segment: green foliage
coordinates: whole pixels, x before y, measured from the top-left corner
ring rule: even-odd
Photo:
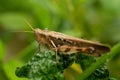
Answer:
[[[82,76],[83,75],[81,78],[80,76],[80,79],[77,80],[89,80],[87,79],[91,80],[95,80],[102,79],[102,80],[107,78],[108,80],[109,76],[109,72],[106,64],[105,63],[99,66],[98,63],[96,68],[92,68],[94,67],[96,67],[91,65],[97,61],[97,59],[95,57],[91,56],[82,55],[78,55],[77,58],[79,60],[75,61],[80,64],[81,64],[83,70],[85,71],[86,70],[91,66],[92,66],[91,70],[90,68],[91,71],[88,71],[84,73],[88,76],[85,77],[84,76],[83,74],[84,74],[83,72]],[[83,77],[84,77],[83,79],[82,77]],[[94,71],[92,71],[92,70],[93,70]]]
[[[24,64],[22,63],[17,60],[13,60],[15,59],[12,60],[8,62],[3,64],[3,68],[5,75],[6,75],[8,80],[20,80],[22,79],[19,79],[14,73],[17,65],[18,66],[19,65],[20,66]],[[24,78],[21,80],[26,80],[28,79],[24,79]],[[5,80],[5,79],[6,78],[2,79]]]
[[[46,51],[44,52],[36,53],[34,57],[33,55],[33,58],[24,66],[20,68],[17,68],[16,73],[17,76],[20,77],[26,77],[30,79],[31,80],[63,80],[63,76],[62,72],[63,70],[62,66],[57,65],[55,58],[55,53],[50,51]],[[62,65],[61,61],[60,64],[61,65]]]
[[[0,54],[1,52],[0,57],[0,62],[5,56],[5,50],[4,45],[2,41],[0,41]]]
[[[119,73],[120,75],[120,60],[119,49],[120,49],[119,45],[120,37],[119,33],[120,29],[120,0],[0,0],[0,79],[3,80],[23,80],[23,78],[17,78],[14,73],[16,66],[21,66],[31,59],[37,48],[37,43],[33,42],[35,41],[34,35],[31,33],[24,33],[24,31],[28,31],[31,30],[25,22],[24,19],[28,20],[33,27],[34,28],[39,27],[37,28],[43,29],[47,28],[50,30],[52,30],[68,34],[73,36],[80,37],[90,40],[101,42],[111,46],[112,48],[112,52],[110,52],[110,56],[108,58],[108,55],[100,57],[100,59],[97,59],[85,56],[80,56],[78,55],[80,59],[76,60],[74,55],[64,56],[60,57],[60,59],[65,59],[63,68],[65,68],[73,63],[72,61],[75,60],[77,64],[81,64],[82,70],[83,68],[84,73],[79,75],[81,78],[85,77],[85,78],[89,77],[90,78],[95,70],[100,71],[100,73],[105,70],[107,73],[107,67],[109,68],[110,76],[116,77],[119,80],[120,78]],[[117,43],[118,45],[119,46],[113,48]],[[107,59],[111,59],[107,63],[106,62]],[[94,74],[98,76],[100,74]],[[95,63],[96,64],[91,64],[91,63]],[[114,80],[114,78],[110,78],[112,79]],[[85,59],[87,58],[88,60]]]
[[[88,56],[83,54],[79,54],[75,55],[76,54],[66,55],[62,55],[64,54],[59,55],[59,63],[56,63],[55,54],[53,51],[50,51],[48,50],[43,52],[37,53],[36,53],[30,61],[25,65],[20,68],[17,68],[15,74],[19,77],[25,77],[30,79],[31,80],[64,80],[63,74],[63,70],[67,68],[71,65],[72,65],[73,62],[75,62],[81,65],[83,70],[83,74],[81,74],[78,80],[107,80],[111,78],[109,74],[109,72],[106,64],[104,63],[108,57],[108,54],[107,56],[105,55],[100,59],[97,60],[96,58],[92,56]]]
[[[5,48],[4,45],[2,41],[0,41],[0,64],[1,62],[0,67],[0,79],[7,79],[7,77],[3,69],[3,59],[5,56],[5,50],[4,52]]]

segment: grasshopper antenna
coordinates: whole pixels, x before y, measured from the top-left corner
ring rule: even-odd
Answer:
[[[32,25],[25,19],[24,18],[25,23],[34,31],[34,29]]]
[[[34,30],[34,29],[30,23],[24,18],[25,23],[30,27],[33,31],[10,31],[12,32],[16,32],[14,33],[18,32],[22,32],[33,33]]]
[[[10,31],[12,32],[16,32],[14,33],[18,32],[22,32],[29,33],[33,33],[33,31]]]

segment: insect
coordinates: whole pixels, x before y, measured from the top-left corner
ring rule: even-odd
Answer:
[[[109,47],[104,45],[100,43],[90,41],[82,39],[77,38],[70,36],[57,32],[53,31],[44,30],[38,29],[40,28],[33,29],[31,25],[27,22],[27,23],[31,28],[33,30],[36,37],[36,39],[39,44],[43,44],[45,45],[50,49],[56,52],[56,60],[57,58],[57,53],[60,53],[58,52],[65,54],[78,53],[78,52],[87,54],[95,56],[100,56],[104,53],[106,53],[110,51],[110,48]]]

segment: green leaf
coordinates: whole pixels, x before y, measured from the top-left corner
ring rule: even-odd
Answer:
[[[4,60],[3,59],[5,56],[5,50],[4,45],[0,39],[0,60]]]
[[[22,79],[15,76],[15,71],[16,67],[20,66],[24,63],[19,62],[21,61],[15,60],[11,60],[11,61],[4,63],[3,66],[5,72],[7,76],[10,80],[28,80],[23,78]]]
[[[61,67],[62,63],[59,67],[59,65],[57,65],[55,58],[55,53],[52,51],[46,51],[44,52],[36,53],[30,61],[26,64],[20,68],[17,68],[15,72],[16,74],[16,76],[21,77],[25,77],[30,79],[31,80],[63,80],[63,76],[62,72],[63,68]],[[63,62],[62,60],[61,63]]]

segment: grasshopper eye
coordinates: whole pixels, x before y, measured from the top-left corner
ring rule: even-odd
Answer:
[[[61,40],[61,38],[58,38],[58,40]]]
[[[67,40],[63,39],[64,42],[67,42],[65,41]]]

